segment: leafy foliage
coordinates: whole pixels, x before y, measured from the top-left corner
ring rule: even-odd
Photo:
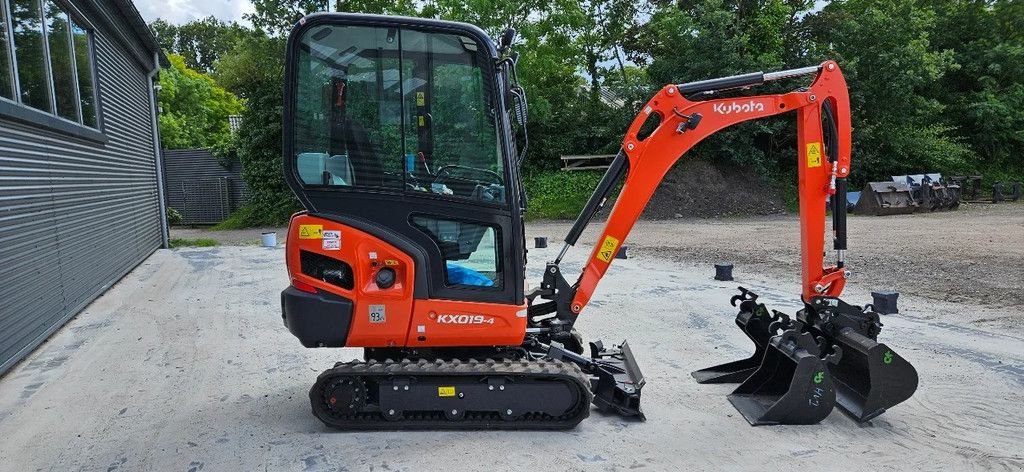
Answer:
[[[246,224],[253,226],[282,224],[299,206],[283,177],[282,151],[283,67],[285,43],[284,39],[261,36],[253,36],[242,41],[218,62],[216,77],[219,82],[245,100],[246,108],[242,115],[242,124],[229,148],[236,153],[243,166],[242,175],[249,189],[249,208],[245,208]]]
[[[164,47],[186,57],[186,66],[211,71],[219,84],[243,98],[247,106],[242,131],[233,141],[218,140],[215,147],[222,156],[238,152],[254,202],[244,215],[248,224],[283,222],[296,203],[281,178],[281,79],[284,36],[305,13],[322,10],[408,15],[462,21],[478,25],[495,39],[509,26],[518,30],[519,76],[528,94],[530,113],[527,183],[533,216],[573,217],[598,179],[592,174],[544,172],[558,167],[560,154],[614,154],[626,127],[649,96],[665,83],[677,83],[753,71],[800,67],[836,58],[850,85],[854,131],[854,186],[893,174],[913,172],[980,173],[999,179],[1024,179],[1024,161],[1018,157],[1024,146],[1024,4],[1018,0],[838,0],[826,3],[809,0],[656,0],[638,3],[624,0],[525,0],[516,2],[485,0],[253,0],[254,12],[247,16],[255,31],[206,19],[175,27],[159,20],[151,25]],[[730,161],[782,182],[794,181],[795,129],[791,115],[733,126],[697,146],[689,158]],[[774,83],[740,94],[786,92],[806,83],[797,80]],[[174,133],[175,122],[165,124]]]
[[[218,142],[226,139],[230,135],[228,116],[242,113],[243,104],[233,95],[220,86],[210,77],[187,67],[182,56],[172,54],[168,56],[171,67],[162,70],[160,76],[160,91],[158,95],[161,112],[159,118],[162,146],[167,149],[198,148],[211,146]]]

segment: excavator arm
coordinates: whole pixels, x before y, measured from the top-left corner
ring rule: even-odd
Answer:
[[[733,124],[795,111],[796,117],[803,309],[794,316],[768,310],[753,292],[743,288],[730,302],[740,307],[735,322],[756,345],[751,357],[692,372],[699,383],[741,383],[728,398],[752,425],[787,424],[813,424],[825,418],[835,405],[859,422],[867,421],[913,395],[919,381],[914,367],[876,338],[882,326],[878,313],[870,306],[853,306],[839,299],[849,273],[844,262],[846,247],[846,179],[850,172],[851,125],[847,86],[837,63],[828,60],[819,66],[769,73],[755,73],[663,87],[644,107],[628,129],[620,151],[573,226],[557,259],[547,266],[539,294],[552,301],[531,308],[531,315],[554,311],[555,315],[542,322],[564,346],[574,346],[570,330],[656,189],[670,168],[699,141]],[[619,364],[592,363],[604,369],[586,368],[602,379],[614,378],[618,389],[610,397],[620,412],[639,412],[639,389],[644,383],[625,341],[619,353],[608,355],[601,345],[591,345],[594,358],[613,357]],[[624,175],[625,183],[576,285],[566,283],[557,266]],[[784,94],[693,100],[697,97],[725,90],[755,86],[768,81],[814,74],[812,85]],[[827,204],[832,201],[834,264],[826,265],[825,254]],[[573,358],[563,350],[551,348],[558,358]],[[579,365],[590,366],[585,359],[578,359]]]
[[[568,236],[558,262],[601,206],[624,172],[625,182],[575,289],[569,309],[576,315],[582,311],[659,184],[671,167],[694,146],[708,136],[737,123],[796,111],[798,134],[799,197],[803,300],[822,295],[837,297],[841,293],[848,273],[844,267],[845,239],[845,197],[841,195],[831,200],[843,203],[834,208],[834,246],[839,257],[834,265],[825,265],[826,201],[838,192],[845,193],[845,179],[850,173],[851,132],[849,102],[846,83],[837,63],[829,61],[818,66],[771,73],[755,73],[678,85],[667,85],[648,101],[629,127],[620,152]],[[763,82],[811,74],[817,75],[810,86],[789,93],[696,101],[686,98],[718,91],[758,85]],[[652,120],[658,123],[646,137],[642,132]]]

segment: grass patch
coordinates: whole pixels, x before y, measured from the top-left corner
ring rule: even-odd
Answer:
[[[550,170],[527,172],[524,178],[524,183],[528,199],[527,219],[571,219],[577,216],[598,184],[603,174],[603,171],[569,171]]]
[[[211,247],[218,246],[218,241],[208,238],[189,239],[183,238],[172,238],[170,241],[170,248],[189,247]]]
[[[215,231],[246,229],[255,226],[250,223],[253,211],[251,206],[244,206],[233,213],[225,220],[209,228],[210,230]]]

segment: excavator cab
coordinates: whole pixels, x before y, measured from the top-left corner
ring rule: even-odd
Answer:
[[[371,232],[415,246],[416,290],[423,296],[439,299],[521,305],[524,295],[523,227],[520,183],[508,109],[509,63],[500,61],[492,40],[473,26],[424,20],[362,16],[312,15],[298,26],[290,48],[285,123],[285,177],[309,214],[329,215],[334,219],[359,221],[374,227]]]

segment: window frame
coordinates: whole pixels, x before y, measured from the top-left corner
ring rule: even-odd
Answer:
[[[3,18],[8,44],[0,53],[7,55],[11,68],[9,75],[12,82],[13,98],[0,96],[0,118],[12,120],[35,126],[40,126],[59,133],[105,144],[109,140],[103,132],[103,124],[99,96],[99,76],[96,61],[95,39],[96,29],[93,23],[86,18],[78,8],[64,0],[34,0],[39,6],[43,37],[42,46],[49,93],[49,110],[43,110],[32,107],[22,102],[21,93],[21,80],[17,71],[17,55],[15,49],[10,0],[0,0],[0,7],[4,14]],[[46,7],[50,1],[61,10],[68,23],[68,31],[65,35],[72,61],[72,74],[78,121],[62,117],[57,113],[55,89],[50,48],[50,29],[47,24]],[[76,46],[74,40],[73,25],[77,25],[86,31],[89,63],[89,69],[92,76],[92,92],[95,126],[86,124],[84,112],[81,106],[81,93],[77,62]]]

